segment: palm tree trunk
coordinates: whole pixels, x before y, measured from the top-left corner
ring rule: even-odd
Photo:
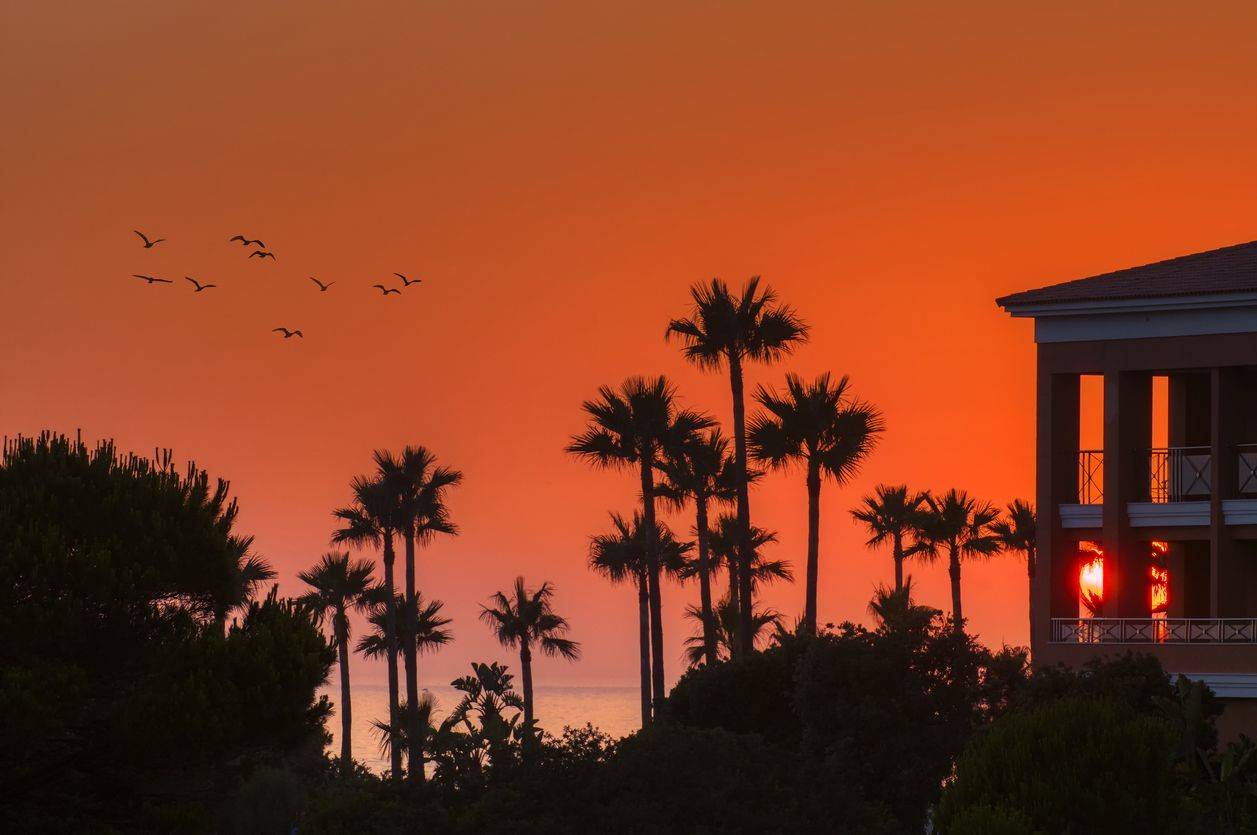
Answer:
[[[819,509],[821,482],[819,463],[809,458],[807,467],[808,519],[808,534],[805,597],[804,631],[808,634],[815,634],[817,622],[817,610],[819,559]]]
[[[901,591],[903,587],[903,567],[904,557],[902,539],[902,533],[896,532],[893,536],[894,581],[895,585],[895,591]]]
[[[738,580],[736,567],[732,565],[727,567],[728,577],[728,593],[729,599],[735,612],[740,612],[740,604],[738,590]],[[737,647],[730,646],[731,654]]]
[[[647,580],[644,572],[640,572],[638,578],[639,626],[640,649],[641,700],[642,728],[647,727],[651,721],[651,682],[650,641]]]
[[[340,765],[342,776],[348,777],[352,772],[353,761],[352,757],[351,734],[352,723],[349,663],[350,657],[348,642],[348,626],[346,613],[342,610],[337,612],[335,630],[339,653],[341,696],[341,760]]]
[[[737,494],[738,556],[737,570],[740,602],[739,611],[739,635],[732,648],[735,655],[752,652],[753,631],[752,559],[752,547],[750,529],[749,488],[745,410],[741,360],[736,351],[731,351],[728,357],[733,405],[733,412],[735,443],[735,469]]]
[[[420,720],[417,674],[417,607],[415,603],[416,574],[415,555],[415,538],[413,528],[405,531],[405,625],[404,634],[408,637],[403,646],[406,680],[407,706],[407,736],[408,750],[407,755],[408,777],[414,782],[423,782],[425,778],[423,746],[423,735]]]
[[[700,492],[695,495],[700,591],[700,602],[702,619],[705,660],[709,667],[714,666],[717,660],[717,645],[713,619],[708,537],[707,496]]]
[[[399,647],[393,573],[395,558],[392,536],[390,532],[384,539],[384,575],[386,602],[386,653],[388,668],[389,690],[389,713],[391,768],[391,776],[393,780],[400,780],[403,775],[401,746],[398,742],[400,738],[399,696],[397,660]]]
[[[954,626],[959,631],[962,627],[963,618],[961,596],[961,567],[958,547],[952,546],[949,550],[949,572],[951,587]]]
[[[533,684],[531,665],[531,652],[527,642],[521,642],[520,658],[521,664],[524,707],[524,719],[527,733],[532,733],[532,724],[534,719]]]
[[[658,538],[656,526],[653,490],[653,451],[648,455],[642,456],[641,471],[641,482],[643,502],[643,519],[647,533],[646,548],[651,636],[652,665],[652,692],[655,711],[659,708],[664,697],[664,663],[663,634],[661,608],[660,569],[657,550]]]

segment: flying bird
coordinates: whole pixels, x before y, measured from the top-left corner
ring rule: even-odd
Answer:
[[[289,330],[288,328],[280,327],[272,329],[272,332],[282,332],[283,338],[287,339],[295,336],[305,338],[301,330]]]
[[[259,246],[261,249],[265,249],[265,245],[262,241],[255,239],[248,239],[242,235],[236,235],[229,239],[229,242],[240,241],[244,247],[255,244]]]
[[[275,259],[276,257],[274,254],[268,251],[260,250],[256,250],[250,253],[249,258],[257,257],[264,258],[268,258]]]
[[[150,240],[145,234],[137,230],[133,230],[135,234],[141,238],[145,249],[151,248],[157,244],[164,241],[165,239]]]
[[[321,292],[326,292],[330,286],[336,283],[335,281],[329,282],[326,284],[313,277],[309,277],[310,280],[317,284]]]
[[[185,279],[192,283],[195,287],[195,292],[200,292],[206,289],[214,288],[218,285],[212,284],[207,284],[203,285],[198,282],[194,278],[185,276]]]
[[[400,294],[400,289],[394,288],[386,288],[381,284],[377,284],[372,286],[375,288],[381,289],[382,293],[386,296],[391,293]]]
[[[134,277],[144,280],[149,284],[158,283],[174,283],[171,279],[158,278],[144,275],[133,274]]]
[[[405,288],[413,284],[421,283],[423,279],[418,279],[410,280],[405,276],[399,273],[393,273],[397,276],[403,281]]]

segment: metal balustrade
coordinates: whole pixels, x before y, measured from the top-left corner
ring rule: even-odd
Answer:
[[[1149,502],[1164,503],[1207,499],[1211,492],[1211,469],[1212,457],[1208,446],[1183,446],[1149,450]]]
[[[1248,497],[1257,496],[1257,444],[1242,444],[1237,446],[1238,458],[1238,491],[1239,495]]]
[[[1257,644],[1257,618],[1052,618],[1051,642],[1061,644]]]
[[[1100,450],[1080,450],[1079,454],[1078,493],[1078,503],[1086,505],[1103,503],[1103,471],[1104,453]]]

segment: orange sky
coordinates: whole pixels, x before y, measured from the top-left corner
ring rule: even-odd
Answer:
[[[668,318],[684,313],[691,281],[761,273],[814,327],[814,339],[787,367],[850,374],[856,391],[884,408],[889,431],[857,484],[823,492],[821,620],[862,618],[874,584],[890,580],[890,557],[867,552],[846,511],[879,480],[966,489],[1001,503],[1033,490],[1033,349],[1030,324],[1005,317],[992,302],[1001,293],[1254,238],[1257,7],[1250,3],[923,3],[550,3],[158,3],[60,4],[0,1],[0,309],[0,433],[82,429],[143,453],[162,444],[232,480],[244,528],[281,570],[284,588],[327,547],[330,516],[374,448],[423,442],[467,475],[451,506],[464,534],[421,553],[421,589],[448,602],[458,641],[426,664],[424,678],[440,681],[501,653],[474,616],[477,604],[517,574],[552,582],[587,656],[579,665],[541,661],[539,682],[633,683],[636,675],[634,594],[605,584],[585,569],[587,537],[635,501],[632,475],[592,472],[560,451],[582,424],[580,400],[630,374],[667,373],[692,405],[728,418],[727,380],[691,369],[661,337]],[[1024,567],[1011,559],[965,568],[966,613],[987,643],[1025,642]],[[802,478],[772,475],[752,494],[754,521],[781,531],[778,554],[802,564],[805,514]],[[666,589],[669,673],[680,671],[681,605],[694,591]],[[913,567],[923,603],[947,605],[945,566]],[[385,299],[369,286],[397,271],[425,277],[422,287]],[[259,264],[225,239],[239,232],[265,240],[279,260]],[[802,585],[771,590],[767,601],[793,616],[802,606]],[[140,249],[133,227],[170,240],[150,252]],[[145,286],[131,272],[174,277],[180,286]],[[753,369],[750,382],[779,382],[785,368]],[[284,342],[269,328],[300,326],[308,338]],[[193,295],[184,274],[221,287]],[[318,294],[306,275],[339,283]]]

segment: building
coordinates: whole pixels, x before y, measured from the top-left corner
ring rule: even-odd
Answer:
[[[1220,726],[1225,738],[1243,730],[1257,736],[1257,241],[1013,294],[996,301],[1014,317],[1034,318],[1037,351],[1037,447],[1038,567],[1032,588],[1032,649],[1035,663],[1079,664],[1096,655],[1132,649],[1156,654],[1168,671],[1204,680],[1228,705]],[[1102,420],[1102,445],[1081,449],[1080,430],[1086,420]],[[1103,392],[1089,415],[1080,407],[1083,387]]]

